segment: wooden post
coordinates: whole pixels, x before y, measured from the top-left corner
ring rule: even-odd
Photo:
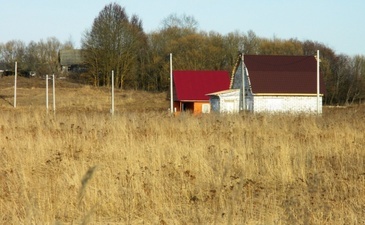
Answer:
[[[242,68],[241,66],[242,70],[242,110],[245,111],[246,111],[246,107],[245,90],[245,70],[244,57],[244,53],[242,52],[241,56]]]
[[[17,100],[16,102],[17,98],[17,62],[15,62],[15,70],[14,85],[14,108],[16,108],[17,104]]]
[[[112,85],[111,90],[111,114],[114,115],[114,70],[112,70],[111,79],[111,87]]]
[[[320,91],[320,74],[319,69],[320,65],[319,50],[317,50],[317,114],[320,114],[320,97],[319,99]]]
[[[49,106],[47,105],[49,105],[48,90],[48,78],[49,80],[48,75],[46,75],[46,109],[48,114],[48,110]]]
[[[174,99],[173,98],[173,75],[172,60],[172,53],[170,53],[170,111],[172,115],[174,113],[173,104]]]
[[[56,109],[56,105],[55,92],[55,76],[53,73],[53,109],[54,113]]]

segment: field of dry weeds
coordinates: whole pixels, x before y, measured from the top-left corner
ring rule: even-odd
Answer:
[[[56,113],[45,111],[45,91],[43,83],[20,79],[18,92],[17,109],[12,107],[12,88],[10,78],[0,78],[0,224],[365,224],[365,145],[364,124],[365,108],[361,106],[346,108],[325,108],[322,116],[256,115],[249,114],[192,116],[186,113],[174,118],[167,114],[166,94],[118,90],[116,94],[116,113],[112,117],[109,112],[109,90],[93,88],[59,81],[56,92]]]

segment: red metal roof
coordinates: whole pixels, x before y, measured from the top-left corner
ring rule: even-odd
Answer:
[[[226,71],[173,71],[174,91],[174,100],[181,101],[192,101],[209,100],[209,98],[206,94],[223,90],[229,89],[230,79],[229,73]]]
[[[316,94],[317,72],[317,62],[314,56],[281,56],[273,55],[275,56],[263,55],[244,55],[244,62],[248,70],[251,83],[252,91],[254,93],[281,93],[304,94]],[[325,94],[325,86],[322,77],[320,79],[320,93]]]

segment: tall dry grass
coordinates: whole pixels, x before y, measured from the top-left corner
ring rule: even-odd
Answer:
[[[0,220],[2,224],[186,224],[363,224],[365,220],[365,202],[364,125],[360,114],[348,112],[329,114],[321,117],[264,115],[207,115],[196,117],[187,114],[172,118],[162,113],[121,113],[114,116],[97,112],[87,112],[47,114],[42,110],[24,110],[20,111],[6,111],[1,114],[0,159]]]
[[[120,110],[112,117],[108,112],[108,106],[99,105],[94,101],[95,107],[72,108],[73,99],[68,98],[55,114],[45,112],[44,108],[34,105],[2,110],[0,117],[0,224],[7,224],[365,224],[365,166],[364,107],[341,109],[325,109],[323,116],[255,115],[216,115],[192,116],[184,113],[177,117],[168,116],[166,112],[136,110]],[[142,93],[126,92],[121,106],[134,105],[133,97]],[[104,99],[100,92],[86,89],[77,92],[80,99],[83,92],[96,93],[93,99]],[[89,101],[79,99],[81,104]],[[63,94],[65,100],[69,91]]]

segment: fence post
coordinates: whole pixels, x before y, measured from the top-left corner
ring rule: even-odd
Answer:
[[[17,101],[17,62],[15,62],[15,71],[14,86],[14,108],[16,108],[17,103],[16,99]]]
[[[111,114],[114,115],[114,70],[112,70],[111,79],[111,87],[112,85],[111,90]]]
[[[55,95],[55,76],[53,73],[53,110],[55,113],[56,107],[56,101],[55,98],[56,100]]]
[[[49,105],[48,92],[48,78],[49,80],[48,75],[46,75],[46,109],[48,114],[48,110],[49,106],[47,105]]]

